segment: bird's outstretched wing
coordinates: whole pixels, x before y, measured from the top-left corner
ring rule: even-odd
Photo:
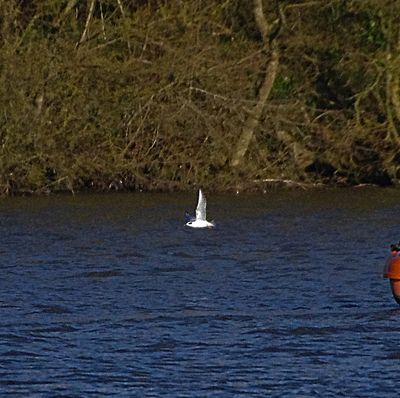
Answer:
[[[196,220],[206,220],[206,199],[204,195],[202,193],[201,188],[199,191],[199,195],[198,202],[196,210]]]

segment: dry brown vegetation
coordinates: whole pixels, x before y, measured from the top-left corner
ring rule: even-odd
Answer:
[[[376,183],[382,185],[396,183],[400,176],[400,89],[400,2],[393,0],[251,0],[228,0],[220,2],[208,0],[90,0],[86,1],[68,0],[0,0],[0,194],[91,189],[185,189],[200,185],[217,190],[252,187],[253,181],[290,179],[302,183],[318,182],[340,184]]]

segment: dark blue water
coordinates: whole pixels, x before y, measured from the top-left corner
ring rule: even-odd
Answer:
[[[399,241],[400,191],[367,189],[318,192],[276,192],[263,195],[208,195],[209,219],[215,218],[219,225],[216,230],[193,230],[183,226],[183,212],[195,206],[196,194],[125,194],[2,199],[0,205],[0,396],[85,397],[89,396],[150,397],[393,397],[398,396],[400,349],[400,309],[391,296],[388,281],[382,278],[382,270],[389,243]]]

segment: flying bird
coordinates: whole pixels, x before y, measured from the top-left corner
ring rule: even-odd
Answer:
[[[199,193],[198,201],[196,209],[196,217],[192,217],[188,212],[185,213],[186,225],[193,228],[214,228],[216,223],[212,222],[208,222],[206,219],[206,199],[202,192],[200,188]]]

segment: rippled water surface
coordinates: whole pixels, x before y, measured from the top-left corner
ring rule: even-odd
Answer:
[[[196,194],[131,194],[60,196],[44,198],[13,198],[0,200],[0,396],[81,397],[91,396],[146,397],[376,397],[398,396],[400,348],[400,309],[391,296],[388,281],[381,277],[388,244],[399,240],[400,191],[367,189],[315,192],[274,192],[261,195],[208,195],[208,214],[219,223],[216,230],[194,230],[184,227],[183,212],[195,206]]]

